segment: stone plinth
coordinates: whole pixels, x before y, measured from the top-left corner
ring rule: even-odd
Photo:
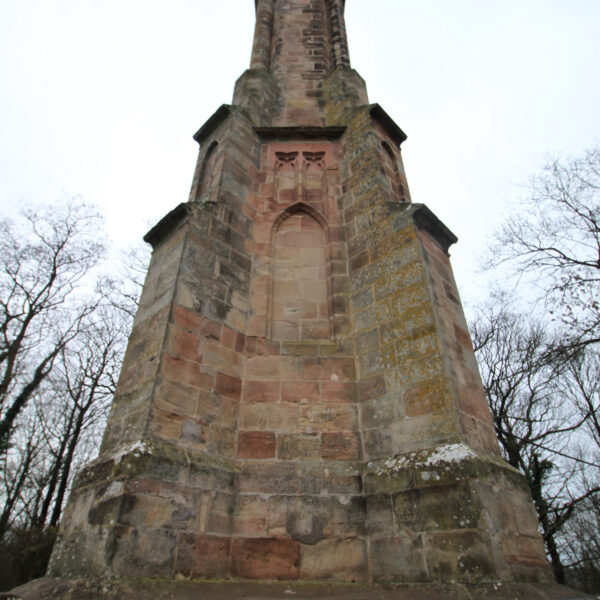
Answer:
[[[157,579],[136,580],[126,579],[117,580],[92,578],[78,579],[58,579],[46,578],[29,583],[14,590],[9,597],[24,600],[50,600],[58,597],[76,600],[118,600],[135,597],[139,600],[154,600],[166,598],[174,600],[239,600],[250,598],[260,598],[266,600],[287,600],[291,597],[297,600],[517,600],[592,600],[592,596],[576,592],[562,586],[550,584],[520,584],[497,582],[490,582],[479,584],[456,584],[458,583],[384,586],[361,584],[320,583],[226,582],[219,581],[203,582],[191,580],[168,581]]]

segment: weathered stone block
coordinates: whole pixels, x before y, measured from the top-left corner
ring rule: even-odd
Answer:
[[[287,538],[233,538],[232,543],[232,572],[234,576],[255,579],[267,579],[286,580],[298,578],[299,558],[299,543]]]
[[[278,402],[280,391],[280,382],[262,381],[245,381],[242,394],[242,400],[245,402]],[[282,398],[283,401],[291,401],[286,398]]]
[[[320,457],[321,447],[320,436],[317,434],[279,434],[277,437],[277,458],[284,460],[307,459],[314,459]]]
[[[172,576],[174,568],[174,560],[177,541],[177,533],[171,530],[146,527],[130,529],[119,526],[113,526],[110,530],[105,550],[105,555],[111,565],[114,574],[120,576],[124,575],[141,577]]]
[[[241,431],[238,435],[238,456],[241,458],[250,458],[259,459],[274,458],[277,444],[275,434],[271,432],[259,431]]]
[[[300,577],[304,579],[331,579],[356,582],[368,580],[368,570],[366,544],[364,540],[348,538],[350,539],[339,539],[323,540],[313,545],[302,545],[300,552]]]
[[[299,402],[303,403],[308,402],[318,402],[320,398],[320,384],[317,382],[295,381],[283,381],[281,385],[281,396],[282,402]]]
[[[299,406],[298,426],[300,431],[307,433],[326,431],[330,432],[349,431],[355,431],[358,425],[357,410],[354,405],[338,404],[329,404],[325,405],[321,404],[308,404]]]
[[[376,539],[371,542],[371,554],[372,576],[375,581],[415,582],[428,580],[428,573],[425,560],[425,552],[421,535],[412,536],[406,535],[402,537]],[[403,557],[399,561],[398,557]]]
[[[177,557],[174,570],[176,575],[180,574],[186,577],[198,578],[207,577],[228,577],[230,566],[230,552],[231,538],[190,534],[180,536],[177,551]]]
[[[360,457],[360,443],[356,433],[348,432],[323,432],[321,439],[321,458],[325,459],[340,460],[358,460]]]
[[[430,578],[440,581],[446,581],[459,576],[466,581],[474,581],[489,578],[493,579],[501,576],[496,555],[495,542],[486,533],[479,531],[459,531],[443,533],[432,533],[424,535],[427,557],[427,562]]]

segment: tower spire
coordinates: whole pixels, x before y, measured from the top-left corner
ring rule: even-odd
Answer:
[[[307,74],[329,72],[336,68],[350,68],[350,63],[344,17],[345,0],[259,0],[255,0],[256,12],[256,21],[251,62],[251,68],[260,68],[270,70],[273,62],[275,68],[286,63],[293,63]],[[290,33],[290,29],[297,29],[296,33],[300,35],[301,45]],[[302,11],[298,11],[298,4],[302,5]],[[293,50],[289,51],[287,46],[293,46]]]
[[[336,69],[350,70],[350,62],[344,18],[344,0],[256,0],[256,20],[250,69],[266,72],[271,78],[278,95],[277,105],[281,107],[278,124],[302,122],[306,124],[323,124],[323,115],[320,106],[326,81]]]

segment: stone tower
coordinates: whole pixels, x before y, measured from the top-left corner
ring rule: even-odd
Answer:
[[[425,205],[412,203],[399,149],[406,136],[378,104],[369,104],[363,79],[351,69],[344,22],[344,0],[258,0],[251,66],[237,81],[232,105],[222,105],[195,135],[200,151],[189,200],[173,209],[147,235],[153,254],[99,458],[77,475],[50,567],[55,575],[94,574],[410,582],[491,579],[551,580],[525,480],[501,459],[448,257],[448,248],[457,239]]]

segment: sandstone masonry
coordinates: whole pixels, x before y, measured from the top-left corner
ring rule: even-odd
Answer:
[[[425,205],[412,203],[399,149],[406,136],[378,104],[369,104],[363,79],[351,69],[341,0],[258,0],[251,66],[237,81],[232,105],[222,105],[195,135],[200,151],[189,200],[175,208],[146,235],[153,254],[99,458],[77,474],[49,571],[55,575],[96,575],[416,582],[493,580],[552,581],[524,478],[501,459],[447,252],[456,238]]]

